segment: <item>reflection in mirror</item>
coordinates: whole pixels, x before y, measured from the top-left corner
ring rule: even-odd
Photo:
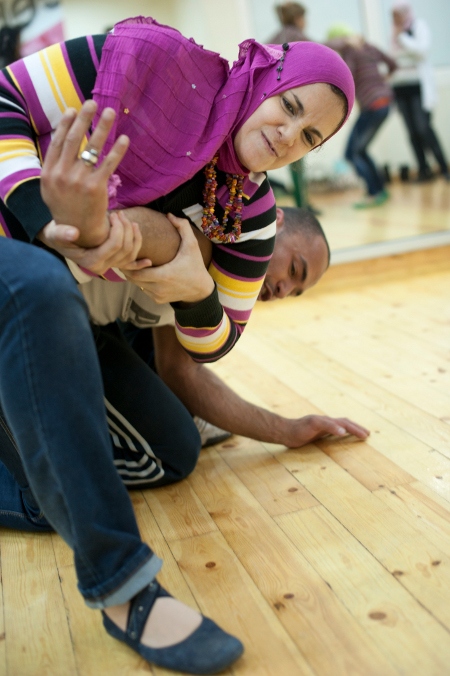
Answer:
[[[319,217],[329,238],[333,262],[340,262],[450,244],[450,183],[440,176],[442,169],[432,153],[426,152],[428,163],[436,179],[425,183],[416,183],[419,165],[410,140],[410,132],[395,103],[370,145],[370,154],[388,182],[389,199],[378,207],[359,211],[351,207],[361,199],[365,186],[351,165],[344,159],[347,142],[360,111],[357,107],[345,128],[322,148],[309,154],[302,168],[303,178],[307,186],[301,189],[301,204],[309,203],[320,212]],[[391,14],[392,0],[344,0],[337,4],[331,4],[326,0],[315,0],[314,4],[302,3],[306,8],[304,32],[311,40],[325,41],[333,24],[344,26],[354,35],[362,35],[367,42],[389,54],[393,54],[392,18]],[[427,0],[411,0],[414,16],[424,20],[428,26],[430,35],[430,72],[435,82],[437,95],[431,113],[432,126],[441,144],[445,157],[450,159],[450,139],[447,122],[450,111],[450,53],[447,34],[443,28],[450,20],[450,3],[442,1],[431,3]],[[279,24],[272,0],[248,0],[252,8],[256,39],[263,41],[274,33]],[[298,191],[289,170],[280,170],[276,173],[270,172],[270,178],[279,184],[277,198],[280,204],[299,204]]]
[[[330,245],[332,264],[371,258],[450,244],[450,184],[442,178],[437,178],[430,183],[418,184],[396,180],[388,185],[390,199],[382,205],[373,209],[357,210],[352,206],[360,195],[360,188],[347,188],[340,190],[318,192],[310,187],[308,191],[308,205],[319,212],[318,217],[323,227]],[[276,189],[277,193],[277,203],[281,206],[296,205],[293,195],[287,195]]]

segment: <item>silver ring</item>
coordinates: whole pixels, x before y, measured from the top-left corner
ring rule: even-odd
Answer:
[[[98,151],[92,148],[89,150],[84,150],[81,154],[81,158],[84,162],[84,163],[93,167],[97,164],[98,160],[98,155],[99,155]]]

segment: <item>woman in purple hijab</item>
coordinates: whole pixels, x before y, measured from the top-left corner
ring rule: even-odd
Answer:
[[[160,270],[150,268],[129,277],[160,302],[175,302],[177,336],[184,348],[198,361],[214,361],[228,352],[239,339],[258,296],[273,249],[275,232],[275,200],[265,172],[295,162],[336,133],[348,118],[354,102],[354,83],[347,65],[332,49],[310,42],[266,46],[249,39],[240,45],[238,58],[231,68],[220,55],[204,49],[172,28],[158,24],[154,19],[139,17],[118,23],[109,35],[84,38],[84,54],[75,40],[50,48],[42,58],[36,54],[12,65],[2,81],[5,103],[0,102],[0,113],[9,118],[0,129],[0,149],[8,159],[11,143],[22,142],[37,149],[40,157],[45,157],[54,130],[64,111],[64,101],[80,108],[84,99],[93,97],[98,106],[95,128],[101,111],[110,107],[115,113],[114,127],[101,155],[89,142],[81,155],[89,172],[122,134],[128,137],[131,145],[109,184],[109,209],[145,205],[165,214],[186,217],[214,244],[209,270],[192,265],[190,277],[179,281],[183,284],[162,297],[159,288]],[[45,225],[53,218],[61,223],[61,211],[51,213],[43,204],[39,184],[41,165],[27,153],[16,162],[0,162],[0,196],[6,204],[4,233],[21,239],[37,237],[47,244]],[[80,245],[95,247],[108,237],[109,222],[91,223],[83,206],[79,222],[72,211],[67,219],[81,230]],[[153,258],[154,239],[140,251],[140,258]],[[111,269],[104,276],[111,281],[123,281],[123,275]],[[85,281],[89,271],[71,267],[78,281]],[[30,122],[26,133],[22,121],[16,120],[18,107]],[[196,304],[195,308],[182,307],[180,303]]]
[[[123,183],[118,190],[116,205],[125,206],[147,203],[171,190],[191,177],[218,153],[218,169],[233,174],[248,174],[248,168],[241,165],[234,146],[235,136],[244,123],[265,100],[290,89],[315,83],[327,83],[341,90],[346,106],[342,115],[343,102],[337,102],[335,133],[347,119],[354,102],[354,86],[352,76],[340,58],[332,51],[314,43],[292,43],[286,47],[262,45],[250,39],[240,45],[239,56],[230,70],[227,61],[184,37],[175,29],[158,24],[152,18],[123,21],[114,27],[105,44],[93,94],[102,111],[107,105],[116,111],[115,129],[105,151],[120,132],[130,137],[131,145],[118,171]]]
[[[70,118],[67,108],[83,109],[83,102],[94,97],[99,109],[98,125],[85,140],[78,165],[85,176],[101,176],[96,167],[120,135],[129,136],[130,147],[109,185],[110,209],[147,204],[155,211],[185,218],[213,243],[210,267],[191,265],[172,299],[177,337],[186,350],[197,362],[214,361],[230,351],[241,334],[260,291],[275,242],[275,202],[265,171],[296,161],[338,132],[350,113],[354,98],[353,80],[347,66],[333,50],[310,42],[265,47],[250,39],[242,44],[232,69],[219,55],[205,50],[175,30],[139,17],[118,24],[110,35],[83,37],[54,46],[11,65],[0,73],[0,227],[7,237],[53,244],[48,235],[52,220],[77,226],[93,247],[112,236],[103,210],[101,221],[90,223],[90,212],[83,200],[55,208],[42,201],[40,180],[42,165],[58,124]],[[123,484],[152,488],[183,479],[193,470],[200,450],[198,433],[187,410],[143,362],[125,352],[115,337],[98,327],[96,346],[89,342],[85,308],[69,274],[61,267],[40,292],[38,307],[50,305],[53,278],[60,292],[53,303],[68,312],[56,344],[64,346],[64,338],[73,338],[81,373],[72,368],[69,383],[59,382],[61,392],[48,381],[53,354],[47,348],[47,322],[40,311],[26,316],[14,336],[26,329],[26,338],[11,358],[14,369],[3,373],[5,384],[1,404],[6,404],[12,429],[0,444],[0,525],[34,531],[56,529],[74,549],[79,589],[89,607],[102,609],[105,629],[153,664],[190,673],[217,673],[242,655],[242,642],[170,595],[154,579],[163,563],[141,539]],[[57,260],[22,244],[17,251],[30,250],[28,266],[9,265],[16,298],[32,294],[36,266]],[[26,347],[26,357],[34,348],[33,375],[22,388],[22,407],[17,401],[14,372]],[[53,247],[61,251],[78,283],[88,283],[93,274],[73,262],[73,249]],[[104,149],[97,141],[107,106],[115,111],[114,130]],[[300,293],[308,272],[294,262],[288,264],[291,293]],[[87,381],[92,394],[90,402],[78,401],[79,407],[64,406],[68,392],[77,401]],[[92,366],[82,369],[85,353],[97,350],[101,373]],[[140,272],[148,295],[151,276],[174,263]],[[28,398],[28,385],[39,384],[39,399]],[[106,280],[124,281],[119,270],[104,274]],[[103,395],[107,406],[110,440],[103,405]],[[63,349],[60,373],[65,373]],[[131,308],[138,315],[138,298]],[[95,443],[97,427],[102,437]],[[33,433],[42,435],[35,444]],[[79,442],[81,428],[87,433]]]

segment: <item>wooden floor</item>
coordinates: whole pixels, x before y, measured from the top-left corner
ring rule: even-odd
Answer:
[[[320,285],[301,299],[259,305],[244,336],[230,355],[213,367],[229,384],[250,400],[292,418],[313,412],[350,417],[372,430],[367,443],[330,439],[293,451],[237,437],[201,453],[200,463],[190,479],[172,487],[132,494],[142,535],[165,561],[160,580],[172,593],[206,613],[243,639],[247,651],[231,673],[241,676],[391,676],[448,676],[450,669],[450,253],[450,247],[332,268]],[[100,614],[85,607],[78,593],[70,551],[57,535],[31,535],[0,529],[1,576],[0,609],[0,674],[8,676],[120,676],[169,673],[146,665],[134,653],[102,632]]]

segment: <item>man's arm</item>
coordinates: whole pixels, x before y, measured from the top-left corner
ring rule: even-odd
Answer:
[[[345,418],[334,419],[326,416],[311,415],[296,419],[288,419],[255,405],[243,399],[227,386],[218,376],[201,364],[194,362],[178,342],[173,326],[165,326],[153,330],[155,349],[155,360],[159,375],[184,404],[190,412],[227,431],[261,441],[281,444],[294,448],[302,446],[326,435],[344,436],[351,433],[360,439],[365,439],[369,434],[368,430]]]

